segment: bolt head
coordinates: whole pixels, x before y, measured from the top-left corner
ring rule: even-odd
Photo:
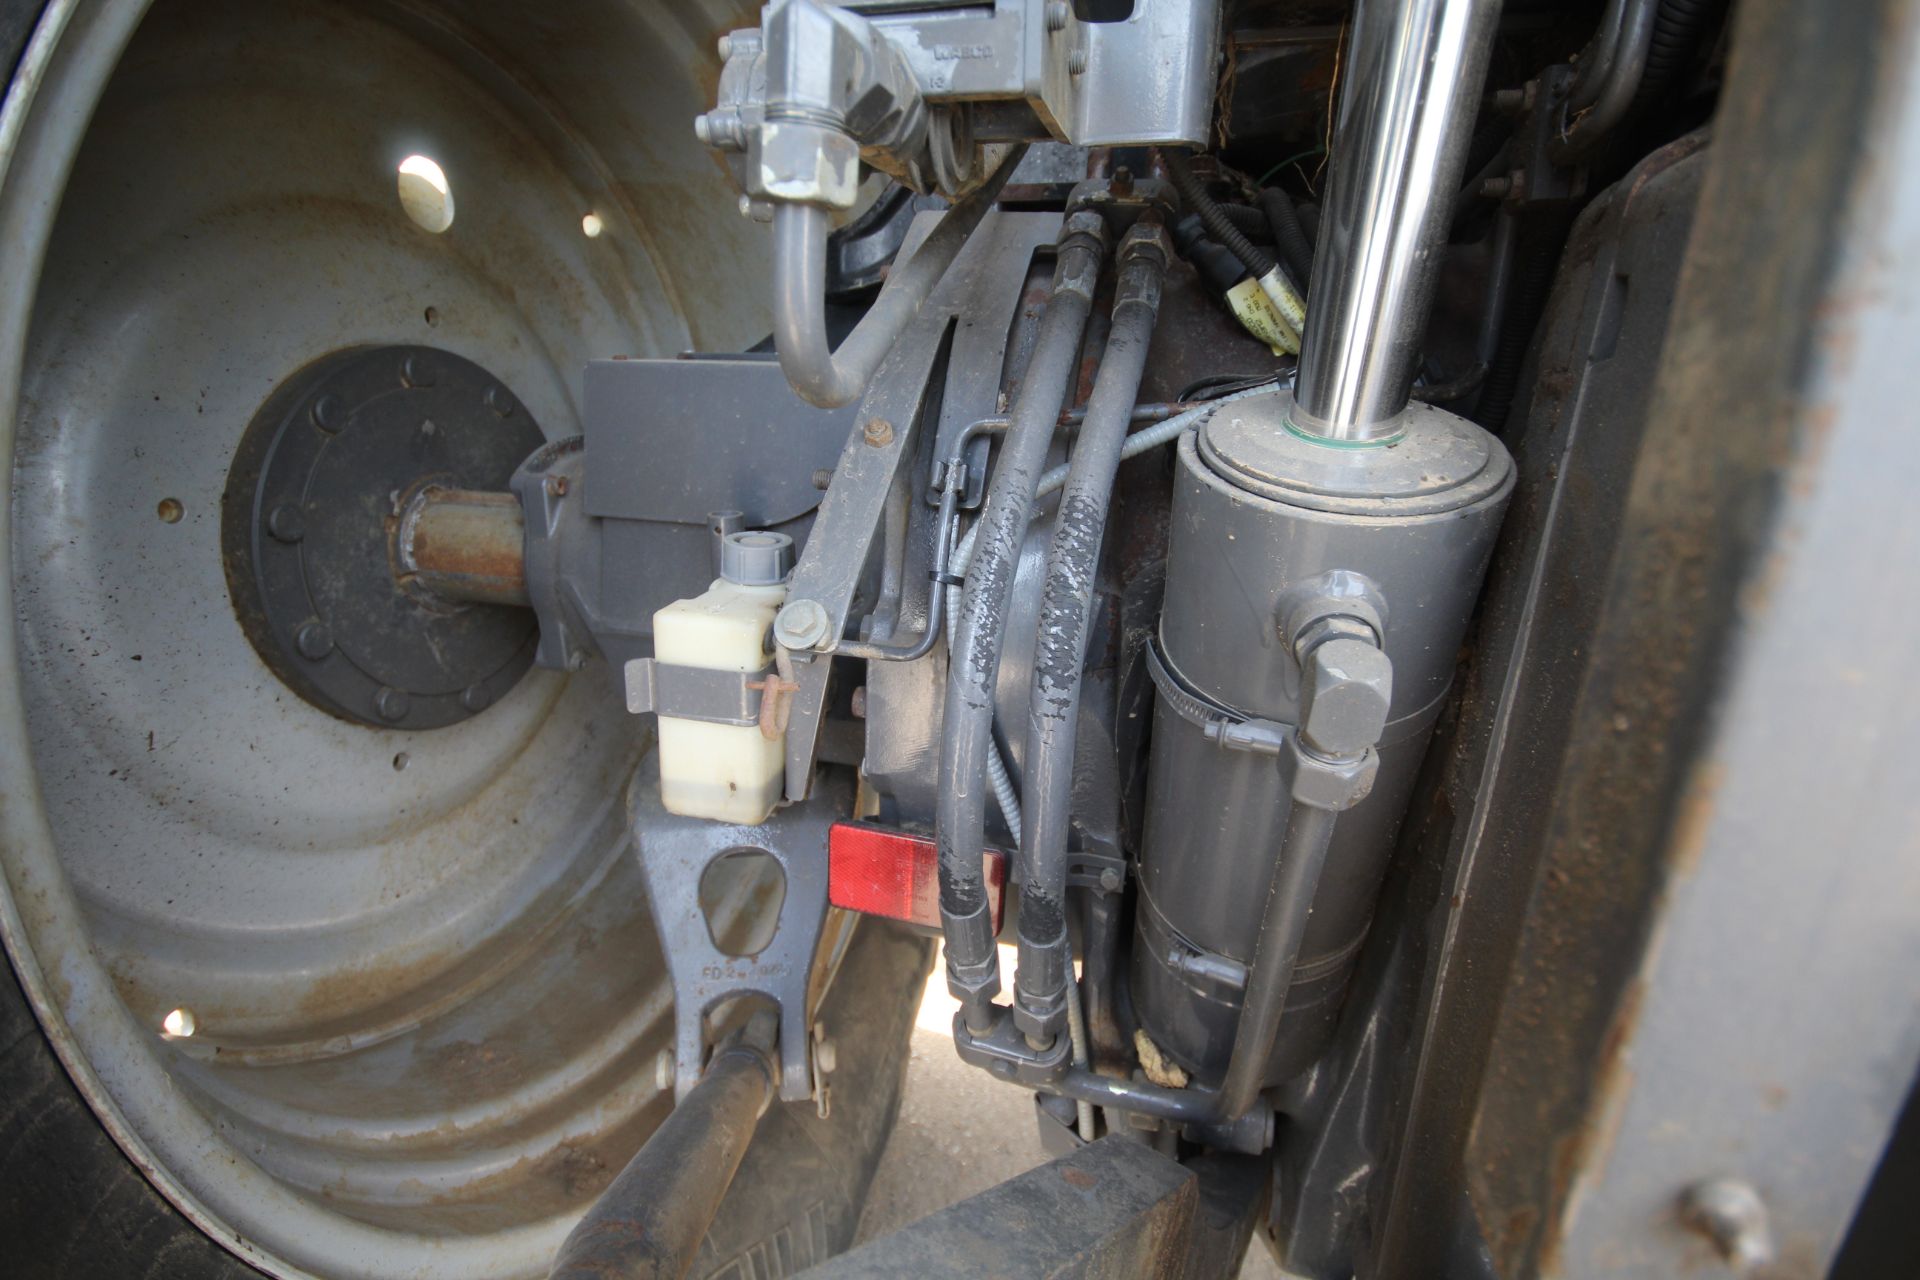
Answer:
[[[673,1088],[677,1073],[677,1064],[672,1050],[663,1049],[656,1056],[654,1063],[654,1082],[659,1091],[664,1092]]]
[[[867,712],[867,687],[863,685],[855,688],[852,692],[850,700],[850,711],[855,719],[865,719]]]
[[[888,420],[881,418],[873,418],[866,422],[863,434],[867,444],[874,447],[884,447],[891,444],[895,437],[894,425]]]
[[[1308,664],[1302,731],[1309,745],[1322,754],[1342,758],[1360,755],[1377,742],[1385,727],[1391,695],[1391,664],[1378,647],[1355,638],[1338,638],[1324,642],[1314,649]]]
[[[410,388],[422,388],[434,385],[436,378],[436,373],[430,360],[417,353],[409,355],[404,359],[401,372],[404,385]]]
[[[1120,873],[1116,868],[1109,867],[1103,869],[1100,874],[1099,881],[1101,889],[1108,893],[1118,892],[1122,885],[1122,878]]]
[[[547,476],[544,487],[548,495],[555,498],[564,497],[570,488],[566,475],[555,474]]]
[[[336,395],[329,393],[318,397],[310,408],[310,417],[315,425],[329,434],[336,434],[345,427],[348,415],[345,403]]]
[[[297,504],[287,503],[276,506],[269,512],[266,523],[268,532],[275,540],[288,544],[298,543],[304,536],[304,517]]]
[[[512,396],[501,386],[496,384],[489,387],[483,395],[483,401],[487,407],[499,417],[504,418],[512,416],[515,411],[515,407]]]
[[[389,722],[396,722],[404,718],[410,710],[410,698],[405,691],[384,686],[376,692],[374,699],[374,709],[381,718]]]
[[[837,1050],[834,1042],[830,1039],[822,1039],[818,1045],[816,1057],[817,1065],[822,1073],[831,1075],[837,1068]]]
[[[1709,1237],[1732,1270],[1739,1275],[1748,1275],[1772,1262],[1776,1256],[1767,1207],[1758,1190],[1748,1180],[1731,1177],[1719,1177],[1701,1181],[1687,1188],[1681,1198],[1681,1217],[1687,1225]]]
[[[462,693],[460,701],[463,708],[470,713],[476,714],[491,705],[493,697],[490,691],[480,683],[467,687]]]
[[[724,34],[717,39],[717,53],[723,63],[732,57],[733,45],[731,35]]]
[[[786,649],[814,649],[829,638],[830,619],[824,606],[817,601],[804,599],[787,602],[775,619],[775,639]]]
[[[712,145],[712,129],[711,122],[706,114],[702,114],[695,117],[694,124],[694,132],[698,141],[704,145]]]
[[[296,632],[296,646],[301,655],[311,661],[318,661],[324,658],[332,651],[333,643],[330,633],[325,624],[315,619],[303,623]]]

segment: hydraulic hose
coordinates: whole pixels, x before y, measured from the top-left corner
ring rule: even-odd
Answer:
[[[1159,419],[1151,426],[1128,435],[1120,455],[1123,461],[1170,442],[1222,403],[1268,390],[1267,379],[1259,385],[1222,396],[1213,401],[1185,409],[1169,418],[1162,412],[1174,407],[1166,405],[1137,406],[1133,418]],[[998,746],[990,741],[986,761],[988,781],[1016,845],[1023,839],[1022,813],[1017,793]],[[947,587],[946,623],[949,653],[958,651],[958,622],[961,612],[961,588]],[[949,574],[964,576],[970,566],[978,525],[963,537],[951,556]],[[1070,467],[1064,464],[1043,474],[1035,492],[1036,500],[1063,487]]]
[[[953,206],[907,262],[897,265],[879,297],[836,352],[829,349],[825,311],[827,209],[802,203],[777,205],[773,225],[774,333],[780,364],[794,390],[810,403],[826,408],[845,406],[863,394],[871,377],[993,205],[1026,149],[1015,145],[997,171],[984,184]]]
[[[992,923],[984,887],[982,861],[985,815],[984,781],[993,744],[994,693],[1000,662],[1005,615],[1040,472],[1063,404],[1077,372],[1079,352],[1105,247],[1105,223],[1098,213],[1080,212],[1068,217],[1058,246],[1053,288],[978,522],[969,535],[973,542],[949,665],[936,817],[941,908],[950,991],[962,1002],[970,1029],[985,1029],[1000,985]]]
[[[1049,546],[1028,708],[1022,796],[1024,831],[1020,852],[1023,872],[1018,931],[1019,960],[1014,1003],[1015,1022],[1036,1043],[1050,1044],[1065,1020],[1072,969],[1065,910],[1066,860],[1082,673],[1093,606],[1095,580],[1111,494],[1152,338],[1169,251],[1165,235],[1157,225],[1140,224],[1128,232],[1120,251],[1110,333],[1082,427],[1075,443]]]

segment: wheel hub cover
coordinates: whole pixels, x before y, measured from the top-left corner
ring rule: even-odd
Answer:
[[[303,699],[343,719],[376,727],[417,730],[448,726],[483,711],[510,688],[531,664],[537,635],[534,615],[524,608],[447,601],[400,583],[393,535],[406,501],[424,485],[503,491],[518,464],[544,441],[526,406],[479,365],[451,353],[417,345],[353,349],[325,357],[294,374],[268,399],[246,430],[228,476],[222,511],[222,546],[231,598],[242,627],[266,664]]]

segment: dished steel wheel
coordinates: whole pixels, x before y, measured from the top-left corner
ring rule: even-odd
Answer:
[[[648,745],[603,670],[526,673],[497,701],[447,727],[410,733],[353,722],[307,702],[263,662],[237,618],[221,556],[221,496],[247,424],[301,370],[354,348],[427,347],[456,354],[508,388],[550,438],[578,432],[578,369],[592,356],[745,346],[762,332],[762,244],[689,126],[712,92],[716,35],[754,20],[752,3],[465,0],[0,0],[0,34],[29,31],[0,120],[0,409],[11,453],[9,628],[0,629],[0,830],[6,889],[0,924],[20,982],[1,991],[0,1217],[28,1274],[220,1275],[236,1256],[277,1275],[538,1276],[579,1213],[668,1109],[653,1062],[670,1041],[670,994],[622,823],[624,790]],[[748,923],[766,900],[744,883],[721,911]],[[886,962],[893,1005],[908,996],[899,952]]]

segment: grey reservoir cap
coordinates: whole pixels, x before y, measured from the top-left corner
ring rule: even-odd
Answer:
[[[721,575],[726,581],[745,586],[772,586],[784,582],[793,565],[793,542],[791,536],[775,532],[750,530],[731,533],[724,537],[721,548]]]

